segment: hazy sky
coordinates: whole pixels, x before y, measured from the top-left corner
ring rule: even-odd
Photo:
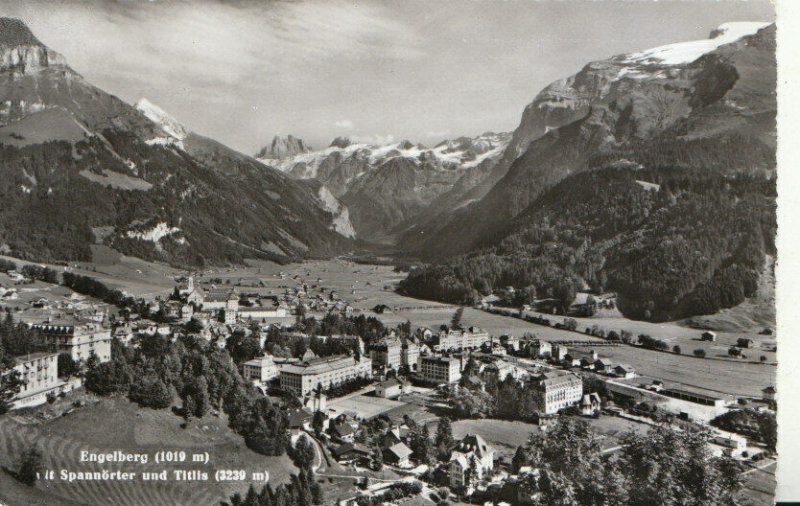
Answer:
[[[277,134],[295,134],[319,149],[339,134],[368,139],[406,138],[430,144],[449,137],[515,129],[524,108],[547,83],[576,72],[588,61],[672,42],[705,38],[712,29],[726,21],[774,21],[774,9],[768,1],[499,1],[399,0],[390,2],[321,0],[287,2],[132,0],[104,1],[0,0],[0,14],[24,19],[43,43],[64,54],[71,66],[92,83],[132,103],[145,96],[192,129],[250,154]]]

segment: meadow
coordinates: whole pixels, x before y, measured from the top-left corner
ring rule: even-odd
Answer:
[[[246,447],[241,438],[229,430],[222,414],[219,418],[209,415],[201,420],[193,420],[186,429],[179,427],[184,420],[167,410],[142,409],[124,399],[97,399],[87,396],[89,403],[69,414],[43,421],[34,416],[26,416],[22,413],[0,417],[0,466],[14,470],[19,453],[32,444],[37,444],[44,456],[45,468],[54,470],[93,471],[104,469],[143,472],[170,469],[195,469],[209,472],[210,482],[169,481],[99,481],[85,482],[39,481],[33,494],[25,487],[10,485],[13,480],[7,473],[0,481],[1,498],[13,504],[28,504],[28,500],[41,500],[43,504],[116,504],[122,506],[137,506],[145,504],[217,505],[233,493],[246,491],[250,481],[226,483],[213,482],[214,471],[220,469],[243,469],[249,472],[268,470],[270,483],[274,486],[286,480],[295,469],[288,456],[270,457],[257,454]],[[116,450],[133,453],[148,453],[150,460],[147,464],[92,464],[79,462],[80,451],[107,453]],[[155,452],[160,450],[181,450],[190,455],[194,452],[209,452],[210,464],[157,465],[154,460]],[[36,413],[56,409],[45,407],[37,409]],[[14,498],[26,498],[21,503]]]

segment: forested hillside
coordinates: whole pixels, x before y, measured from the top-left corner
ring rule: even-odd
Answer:
[[[109,130],[103,132],[103,139],[94,137],[75,143],[56,141],[20,147],[0,145],[0,200],[0,243],[6,251],[16,256],[44,261],[91,259],[90,245],[100,241],[126,254],[152,260],[164,260],[183,265],[241,262],[245,258],[268,258],[278,261],[317,255],[329,255],[344,248],[347,240],[329,229],[330,216],[315,204],[315,192],[303,182],[286,181],[286,177],[251,160],[224,163],[228,175],[212,169],[189,155],[169,147],[148,145],[130,132]],[[294,210],[307,209],[304,215]]]
[[[618,164],[571,176],[545,193],[505,231],[504,238],[492,246],[436,264],[412,270],[399,289],[408,295],[468,304],[502,286],[534,287],[538,297],[551,297],[569,301],[584,284],[597,291],[612,290],[619,292],[619,308],[629,317],[657,320],[673,319],[696,314],[707,314],[739,303],[754,293],[766,252],[774,253],[775,219],[775,182],[761,175],[728,174],[718,171],[699,172],[678,167],[643,169],[629,163]]]

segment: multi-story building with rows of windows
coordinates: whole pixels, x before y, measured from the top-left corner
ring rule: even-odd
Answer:
[[[552,371],[543,374],[539,382],[540,394],[545,414],[553,414],[564,408],[574,405],[580,402],[583,396],[582,383],[581,379],[577,376],[571,373],[563,371]]]
[[[111,360],[111,331],[109,327],[97,322],[83,322],[78,319],[64,323],[47,322],[40,324],[31,324],[32,328],[38,331],[44,342],[54,346],[60,352],[69,353],[76,362],[85,362],[93,353],[97,358],[98,362],[106,362]]]
[[[480,348],[483,343],[489,340],[489,335],[481,329],[477,327],[471,327],[466,330],[455,330],[441,331],[436,338],[433,346],[436,351],[460,350],[467,349],[475,349]]]
[[[445,357],[420,355],[418,359],[418,372],[421,377],[430,382],[437,383],[452,383],[458,381],[461,377],[461,359],[453,357]]]
[[[37,352],[15,357],[15,364],[12,370],[18,372],[22,385],[20,390],[12,399],[11,404],[12,408],[30,407],[45,403],[48,395],[55,395],[60,392],[69,390],[71,386],[58,378],[58,353]],[[5,371],[0,374],[10,374],[12,371]]]
[[[370,357],[375,367],[383,367],[386,369],[398,369],[402,364],[402,344],[399,338],[395,336],[388,336],[370,347]]]
[[[264,384],[279,376],[279,370],[271,355],[267,354],[253,359],[244,363],[242,367],[242,376],[247,380],[257,384]]]
[[[330,357],[318,358],[298,363],[284,365],[280,370],[280,384],[282,389],[290,391],[301,397],[320,387],[323,391],[331,386],[345,383],[358,378],[370,378],[372,374],[372,360],[363,356],[357,361],[355,357],[344,355],[336,355]]]

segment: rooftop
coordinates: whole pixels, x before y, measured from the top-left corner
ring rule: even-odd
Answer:
[[[355,358],[345,355],[337,355],[329,357],[315,359],[285,366],[282,371],[284,372],[305,375],[319,374],[352,366],[356,363]],[[362,358],[362,362],[366,359]]]

